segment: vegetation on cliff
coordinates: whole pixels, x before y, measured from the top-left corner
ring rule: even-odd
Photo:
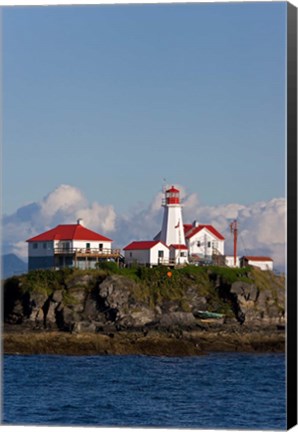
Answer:
[[[144,267],[118,268],[109,262],[94,270],[65,269],[57,271],[39,270],[7,279],[4,283],[4,352],[83,353],[85,349],[91,353],[138,353],[174,355],[195,354],[210,347],[214,350],[261,350],[265,347],[270,350],[284,349],[284,333],[277,332],[285,323],[285,280],[283,276],[279,276],[253,268],[234,269],[210,266],[206,267],[187,266],[170,270],[164,267],[148,268]],[[222,314],[222,319],[212,321],[199,318],[198,311],[207,311]],[[72,333],[71,348],[66,348],[67,344],[62,337],[67,333]],[[57,335],[50,338],[48,346],[44,331]],[[84,333],[89,339],[86,343],[76,337]]]
[[[46,314],[46,301],[49,307],[51,302],[59,303],[60,311],[65,308],[76,309],[79,313],[89,300],[95,300],[95,307],[99,313],[105,313],[107,309],[116,309],[114,319],[110,313],[109,320],[115,321],[120,306],[122,315],[144,309],[157,310],[163,313],[177,311],[191,313],[198,309],[221,313],[230,318],[235,318],[240,322],[244,322],[244,317],[241,318],[241,303],[252,306],[257,306],[257,302],[265,292],[260,317],[267,315],[270,309],[275,308],[278,316],[282,316],[284,312],[284,277],[275,275],[271,272],[265,272],[255,268],[246,268],[236,269],[210,266],[206,267],[188,266],[170,270],[162,266],[153,268],[141,267],[119,268],[112,263],[105,263],[95,270],[64,269],[59,271],[49,270],[36,270],[20,276],[7,279],[4,284],[4,318],[9,321],[17,311],[23,316],[18,318],[22,320],[30,316],[30,311],[36,306],[41,306],[43,313],[43,318]],[[104,281],[111,281],[112,277],[114,288],[104,294],[103,285]],[[105,302],[113,291],[115,296],[122,297],[126,292],[125,299],[115,299],[113,308],[110,301]],[[242,301],[238,301],[242,294]]]

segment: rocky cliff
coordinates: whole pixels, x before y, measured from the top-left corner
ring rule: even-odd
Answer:
[[[198,268],[189,266],[181,269],[175,269],[168,275],[167,269],[161,268],[150,269],[146,268],[126,269],[106,268],[90,271],[71,270],[57,271],[37,271],[24,275],[7,279],[4,283],[4,320],[6,328],[38,330],[55,330],[74,333],[103,333],[140,330],[145,333],[152,329],[168,332],[192,331],[217,326],[224,328],[230,324],[250,328],[272,326],[282,326],[285,322],[285,277],[251,268],[243,269],[228,269],[217,267]],[[197,310],[216,312],[224,316],[219,320],[206,320],[198,318]]]

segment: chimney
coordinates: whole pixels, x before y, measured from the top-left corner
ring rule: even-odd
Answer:
[[[196,220],[194,220],[192,225],[194,226],[192,227],[198,227],[199,226],[199,222]]]
[[[84,219],[81,218],[77,219],[77,223],[78,225],[82,225],[83,227],[83,220]]]

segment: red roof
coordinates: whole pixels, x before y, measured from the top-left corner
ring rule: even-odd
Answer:
[[[150,249],[156,245],[156,244],[160,243],[167,247],[163,242],[159,241],[134,241],[122,249],[125,250],[146,250]]]
[[[185,235],[188,231],[189,231],[194,228],[192,224],[183,224],[184,230]]]
[[[172,192],[179,193],[180,191],[173,186],[169,189],[165,191],[168,192]]]
[[[59,225],[54,228],[27,240],[27,242],[49,241],[58,240],[75,240],[98,241],[107,241],[111,242],[112,240],[95,232],[90,230],[79,224],[70,224],[68,225]]]
[[[243,259],[245,259],[249,261],[273,261],[272,258],[263,256],[244,256]]]
[[[196,227],[192,227],[194,228],[187,232],[186,237],[188,239],[192,237],[203,229],[205,228],[209,231],[220,240],[224,240],[224,237],[211,225],[199,225]]]
[[[170,247],[171,248],[182,250],[188,250],[187,246],[182,244],[171,244]]]

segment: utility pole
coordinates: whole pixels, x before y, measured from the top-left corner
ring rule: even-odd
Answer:
[[[236,267],[237,249],[237,241],[238,233],[237,220],[235,219],[230,225],[230,229],[232,234],[234,235],[234,266]]]

